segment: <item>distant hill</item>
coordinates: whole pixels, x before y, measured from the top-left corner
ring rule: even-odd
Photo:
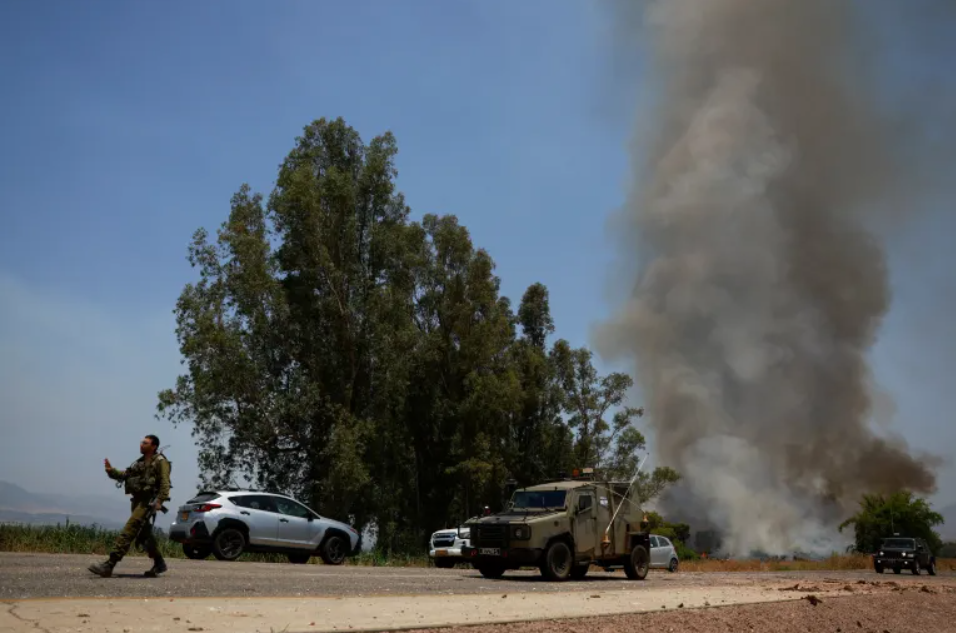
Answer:
[[[65,523],[68,518],[71,523],[86,525],[96,524],[108,528],[123,527],[130,511],[128,498],[120,492],[114,497],[99,495],[69,495],[31,492],[11,482],[0,481],[0,522],[10,522],[40,525],[54,525],[58,523]]]

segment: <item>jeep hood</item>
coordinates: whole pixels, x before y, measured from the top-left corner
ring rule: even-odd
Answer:
[[[472,522],[474,524],[483,525],[487,525],[535,522],[542,519],[564,515],[567,511],[563,509],[559,510],[535,510],[527,512],[522,510],[514,510],[482,517]]]

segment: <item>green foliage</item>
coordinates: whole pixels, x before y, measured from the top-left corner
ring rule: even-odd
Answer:
[[[860,510],[839,526],[840,531],[851,525],[855,528],[855,547],[858,552],[871,553],[877,550],[882,539],[897,534],[904,537],[923,538],[935,554],[943,546],[939,535],[933,530],[934,526],[944,523],[943,517],[932,509],[924,499],[914,497],[911,492],[901,491],[887,496],[876,494],[864,494],[859,502]]]
[[[686,545],[690,538],[690,526],[685,523],[667,523],[659,513],[652,511],[646,513],[650,532],[655,535],[663,536],[671,540],[677,550],[678,556],[681,560],[698,560],[700,557],[696,551]]]
[[[432,530],[457,524],[487,505],[500,508],[509,478],[523,485],[547,480],[574,467],[596,464],[615,476],[632,476],[645,440],[634,424],[644,411],[625,405],[631,378],[621,373],[599,376],[586,349],[574,350],[562,339],[549,348],[548,339],[555,331],[546,287],[538,282],[527,289],[516,312],[501,292],[493,261],[454,216],[428,214],[416,223],[395,185],[397,145],[390,132],[366,142],[341,119],[320,119],[307,126],[282,164],[268,201],[244,184],[232,198],[229,216],[213,239],[201,228],[194,236],[188,254],[199,279],[186,285],[176,305],[177,334],[186,369],[173,387],[159,393],[158,414],[176,424],[190,424],[199,447],[203,485],[224,487],[241,477],[259,487],[288,492],[331,517],[374,528],[378,548],[386,554],[421,551]],[[650,499],[678,477],[667,468],[639,479],[643,498]]]
[[[942,544],[942,545],[936,555],[941,558],[956,558],[956,542],[946,542]]]

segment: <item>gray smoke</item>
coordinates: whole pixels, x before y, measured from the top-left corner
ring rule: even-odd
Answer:
[[[861,492],[907,489],[923,493],[935,491],[935,457],[913,454],[901,438],[878,436],[871,428],[876,391],[866,357],[891,302],[882,237],[919,213],[916,191],[942,181],[925,165],[951,153],[952,145],[924,142],[919,112],[899,103],[894,111],[879,111],[872,84],[877,72],[865,62],[877,46],[857,5],[841,0],[631,0],[618,5],[622,42],[647,42],[649,53],[644,69],[655,99],[641,115],[633,162],[633,189],[616,224],[630,299],[599,332],[598,347],[604,357],[632,359],[654,431],[658,461],[682,471],[686,495],[669,494],[670,502],[693,500],[692,510],[722,531],[727,552],[743,555],[756,548],[774,554],[828,551],[835,546],[835,525],[853,510]]]

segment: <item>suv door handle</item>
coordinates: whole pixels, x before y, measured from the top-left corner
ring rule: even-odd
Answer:
[[[280,517],[280,522],[288,523],[289,521],[287,519],[281,518]]]
[[[250,512],[246,511],[240,511],[240,514],[245,515],[250,515]]]

